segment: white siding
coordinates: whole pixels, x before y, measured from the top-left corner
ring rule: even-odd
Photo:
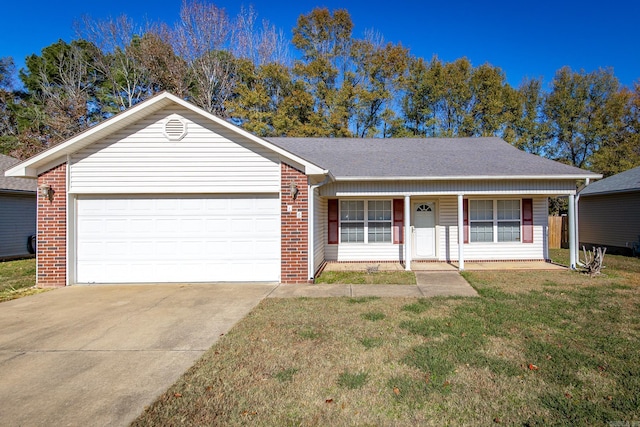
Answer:
[[[359,244],[349,243],[351,244],[331,245],[325,245],[325,256],[327,261],[400,261],[403,257],[404,246],[395,244]]]
[[[318,189],[315,189],[314,196],[314,234],[313,238],[314,240],[313,244],[314,256],[314,273],[317,271],[325,260],[325,243],[327,239],[327,200],[323,198],[320,198]]]
[[[548,209],[546,197],[533,197],[534,243],[513,243],[465,244],[464,249],[465,260],[518,260],[545,259],[546,253]],[[457,197],[440,197],[431,199],[436,202],[437,215],[436,234],[436,253],[438,261],[456,261],[458,257]],[[324,249],[326,261],[401,261],[403,257],[404,245],[362,244],[342,244],[340,245],[325,245]]]
[[[533,216],[534,236],[533,243],[469,243],[464,245],[464,259],[469,261],[478,260],[536,260],[545,258],[545,254],[548,218],[547,199],[542,197],[533,198]],[[442,261],[452,261],[458,258],[457,198],[440,198],[439,205],[439,219],[438,258]]]
[[[36,195],[22,195],[0,194],[0,257],[7,257],[28,255],[27,242],[29,236],[36,234]]]
[[[446,197],[438,200],[437,206],[439,219],[436,231],[437,235],[437,244],[436,248],[438,260],[443,261],[451,261],[458,258],[458,238],[457,215],[457,197]]]
[[[640,237],[640,192],[582,197],[579,202],[579,239],[581,243],[607,246],[630,247],[632,242],[637,242]]]
[[[75,153],[71,156],[70,179],[70,193],[77,193],[251,193],[280,192],[280,178],[279,161],[276,155],[248,140],[236,135],[210,122],[206,122],[190,111],[179,107],[165,109]],[[187,135],[179,141],[170,141],[163,135],[163,124],[172,113],[182,117],[187,125]]]
[[[321,195],[327,197],[348,197],[388,196],[408,195],[412,196],[425,195],[454,195],[461,193],[468,195],[509,194],[518,196],[523,194],[534,195],[549,195],[574,194],[576,189],[575,180],[464,180],[458,181],[400,181],[378,182],[335,182],[321,187]]]

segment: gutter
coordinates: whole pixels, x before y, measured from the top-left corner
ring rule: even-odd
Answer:
[[[401,176],[397,177],[363,176],[349,176],[337,177],[335,181],[435,181],[458,180],[540,180],[572,179],[574,180],[581,179],[599,179],[603,175],[594,174],[584,175],[504,175],[500,176],[492,175],[472,175],[438,176]]]

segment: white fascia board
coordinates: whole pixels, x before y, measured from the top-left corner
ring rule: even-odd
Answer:
[[[132,116],[137,115],[145,110],[149,110],[147,114],[150,114],[162,108],[168,104],[164,100],[168,98],[169,94],[165,92],[120,113],[84,131],[68,140],[42,152],[6,171],[6,176],[29,177],[36,177],[41,170],[42,165],[55,164],[57,160],[59,164],[66,162],[66,155],[75,152],[81,148],[120,129],[135,120],[131,120]],[[160,104],[159,108],[151,108],[152,106]]]
[[[440,176],[390,177],[377,177],[373,176],[351,177],[337,177],[336,181],[439,181],[462,180],[560,180],[565,180],[594,179],[599,179],[603,175],[595,174],[587,174],[581,175],[527,175],[505,176]]]
[[[37,173],[42,172],[42,166],[52,164],[56,162],[64,163],[67,154],[71,154],[88,145],[130,124],[167,106],[172,102],[181,106],[274,152],[283,157],[304,166],[304,174],[322,174],[326,175],[328,171],[317,166],[298,156],[292,154],[226,121],[198,107],[167,92],[163,92],[124,111],[111,118],[92,127],[66,141],[51,148],[5,171],[5,176],[26,177],[37,177]]]

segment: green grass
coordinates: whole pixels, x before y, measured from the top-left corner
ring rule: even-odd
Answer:
[[[35,289],[36,262],[34,258],[29,259],[18,260],[12,261],[0,262],[0,302],[10,300],[46,291],[42,289]]]
[[[413,272],[401,271],[379,271],[370,273],[357,271],[324,271],[320,276],[316,278],[315,283],[324,284],[332,284],[336,283],[343,284],[386,284],[415,285],[416,283],[415,275]]]
[[[571,271],[507,271],[468,272],[464,275],[479,292],[480,298],[378,298],[266,299],[214,346],[198,363],[141,415],[134,425],[356,425],[495,425],[521,425],[586,426],[631,425],[640,421],[640,307],[640,260],[606,256],[607,274],[595,278]]]
[[[377,321],[382,320],[387,316],[383,313],[378,311],[373,311],[375,312],[366,312],[361,314],[361,317],[366,320],[373,321]]]
[[[366,383],[369,375],[365,372],[352,373],[348,371],[345,371],[339,375],[337,384],[341,387],[354,390],[362,388]]]
[[[300,370],[296,368],[286,368],[274,374],[274,378],[281,382],[288,382],[292,380],[294,375]]]

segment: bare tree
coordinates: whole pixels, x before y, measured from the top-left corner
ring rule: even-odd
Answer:
[[[173,40],[174,49],[186,62],[192,84],[192,99],[194,103],[208,111],[224,117],[225,113],[224,103],[232,96],[235,80],[235,61],[229,50],[230,38],[234,31],[233,24],[229,19],[224,9],[219,8],[212,4],[202,3],[197,1],[189,2],[183,1],[180,13],[180,21],[175,28]]]
[[[124,14],[116,18],[109,18],[105,20],[94,20],[86,15],[76,26],[79,35],[94,44],[100,49],[100,53],[96,56],[96,66],[104,76],[105,82],[104,87],[111,98],[110,100],[116,110],[123,110],[152,95],[152,90],[149,80],[149,72],[140,60],[140,41],[145,31],[143,27],[137,27],[131,19]]]
[[[57,143],[87,128],[91,124],[88,110],[89,92],[93,89],[85,50],[78,43],[72,43],[66,50],[59,50],[53,64],[47,64],[55,69],[55,81],[52,80],[51,68],[48,72],[44,66],[38,71],[41,83],[41,95],[50,143]]]
[[[233,52],[237,57],[250,60],[254,65],[259,66],[269,63],[276,63],[284,65],[289,65],[291,60],[288,47],[289,43],[285,36],[283,31],[277,28],[267,20],[263,19],[259,28],[256,25],[258,15],[252,5],[248,8],[242,7],[236,19],[235,31],[232,37],[233,47]]]

